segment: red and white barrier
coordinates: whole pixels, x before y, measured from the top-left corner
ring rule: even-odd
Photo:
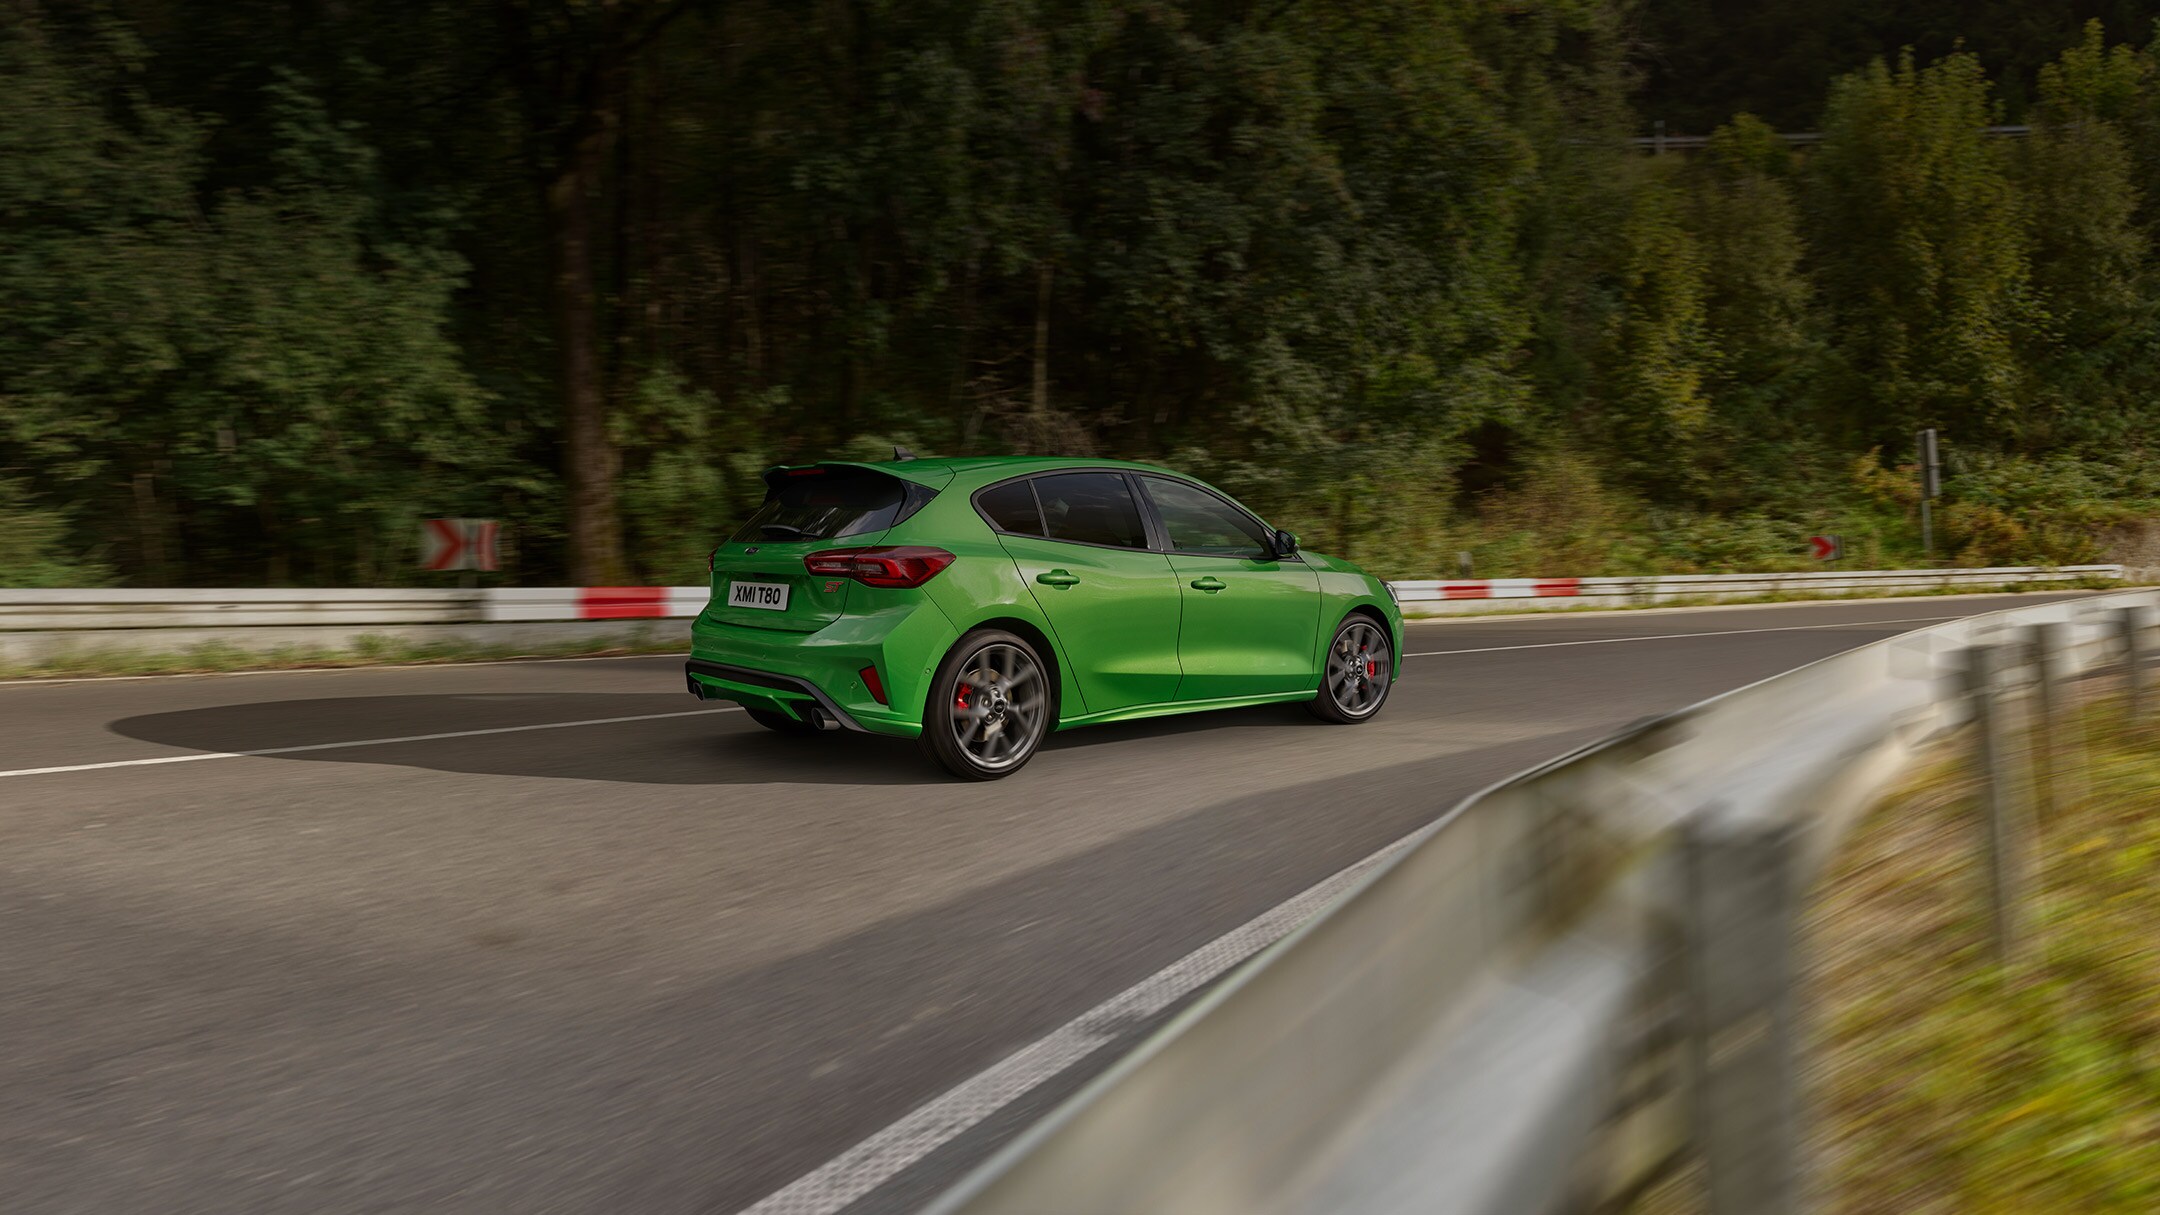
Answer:
[[[1509,608],[1523,610],[1577,607],[1626,607],[1674,601],[1717,601],[1778,595],[1827,596],[1913,592],[1965,588],[1982,591],[1994,588],[2123,579],[2127,573],[2119,564],[2057,567],[1999,567],[1943,570],[1817,571],[1747,574],[1521,579],[1401,581],[1390,584],[1407,615],[1439,615],[1481,610],[1480,601],[1511,600]]]
[[[703,610],[710,593],[707,586],[679,587],[621,587],[499,588],[481,592],[484,621],[495,622],[662,619],[694,617]]]
[[[1430,597],[1445,600],[1506,599],[1566,597],[1579,594],[1580,579],[1565,578],[1561,579],[1495,579],[1428,583],[1418,582],[1393,583],[1399,594],[1407,588],[1424,589],[1429,588],[1435,593]]]

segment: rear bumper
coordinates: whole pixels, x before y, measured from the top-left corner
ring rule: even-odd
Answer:
[[[782,713],[824,728],[829,721],[833,727],[867,733],[865,728],[821,690],[807,680],[691,658],[686,664],[686,679],[689,693],[701,700],[714,699],[730,700],[753,707]]]
[[[814,632],[803,633],[745,627],[701,616],[692,624],[692,654],[686,666],[686,682],[700,699],[723,699],[809,721],[812,709],[847,729],[898,737],[919,737],[928,685],[936,664],[957,637],[945,614],[928,601],[895,604],[887,610],[847,615]],[[886,700],[873,695],[861,672],[874,666]]]

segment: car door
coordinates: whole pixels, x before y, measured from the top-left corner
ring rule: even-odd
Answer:
[[[996,530],[1056,635],[1090,715],[1174,700],[1179,684],[1178,636],[1181,595],[1166,555],[1150,549],[1143,515],[1127,477],[1113,470],[1045,474],[988,488],[977,495],[975,503]]]
[[[1142,474],[1139,479],[1167,541],[1168,557],[1183,599],[1178,651],[1182,675],[1177,696],[1182,702],[1306,690],[1318,686],[1315,667],[1321,606],[1317,574],[1298,558],[1272,556],[1272,531],[1224,497],[1190,482]]]

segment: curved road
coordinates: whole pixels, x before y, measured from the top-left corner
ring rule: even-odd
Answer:
[[[43,1212],[735,1212],[812,1173],[770,1210],[820,1211],[865,1188],[853,1211],[907,1209],[1106,1063],[1160,1015],[1090,1027],[1108,1045],[978,1122],[970,1116],[842,1178],[822,1165],[906,1114],[1219,936],[1415,830],[1473,789],[1627,723],[1923,623],[2033,600],[1995,596],[1414,623],[1406,672],[1384,714],[1368,727],[1325,727],[1293,705],[1088,729],[1053,738],[1023,774],[988,786],[945,781],[909,746],[851,735],[785,739],[681,694],[680,659],[639,658],[0,686],[0,1211]]]

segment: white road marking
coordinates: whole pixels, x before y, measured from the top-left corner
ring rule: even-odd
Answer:
[[[1423,833],[1420,829],[1383,848],[1207,944],[917,1108],[830,1161],[742,1211],[741,1215],[832,1215],[999,1110],[1103,1047],[1122,1039],[1135,1023],[1153,1016],[1212,981],[1288,933]]]
[[[1964,618],[1960,616],[1929,617],[1840,622],[1836,623],[1631,636],[1407,653],[1403,657],[1416,657],[1484,653],[1678,639],[1866,627],[1877,625],[1938,622]]]
[[[162,765],[247,757],[257,757],[396,744],[455,739],[533,731],[656,720],[741,711],[739,705],[719,708],[467,730],[233,751],[202,752],[145,758],[0,771],[0,778],[30,776]]]

